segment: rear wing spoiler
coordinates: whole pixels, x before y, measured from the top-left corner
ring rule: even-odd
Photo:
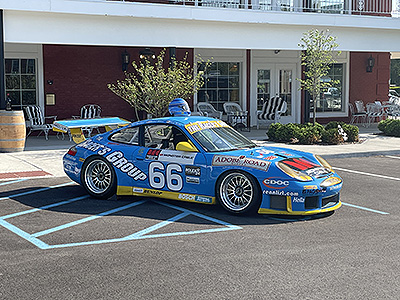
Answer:
[[[121,118],[117,117],[104,117],[106,118],[83,119],[77,119],[65,120],[53,121],[53,131],[65,133],[70,132],[73,140],[76,143],[81,143],[86,139],[82,131],[82,128],[86,128],[105,127],[106,131],[109,131],[116,128],[125,126],[131,123],[131,122]]]

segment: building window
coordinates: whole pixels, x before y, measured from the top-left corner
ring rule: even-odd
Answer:
[[[36,59],[5,59],[6,92],[9,98],[10,97],[12,101],[12,105],[13,109],[21,109],[27,105],[37,105],[37,86],[36,63]]]
[[[331,87],[324,89],[320,96],[320,101],[316,103],[317,112],[344,112],[344,93],[343,95],[344,89],[344,72],[345,64],[334,64],[331,68],[327,76],[321,79],[328,82],[335,81]]]
[[[205,83],[198,93],[198,102],[208,102],[214,106],[218,111],[223,111],[223,104],[226,102],[235,102],[240,103],[240,97],[241,93],[240,84],[240,62],[214,62],[205,71],[204,75]]]

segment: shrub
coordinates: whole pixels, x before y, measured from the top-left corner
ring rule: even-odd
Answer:
[[[342,127],[343,129],[346,133],[348,137],[348,142],[358,142],[359,140],[359,129],[357,126],[349,124],[343,124]]]
[[[386,127],[390,124],[396,120],[393,119],[388,119],[380,121],[378,125],[378,129],[383,132],[386,133],[385,130],[386,132]]]
[[[290,123],[288,124],[272,123],[268,130],[267,135],[271,141],[296,143],[297,142],[301,144],[315,144],[322,140],[323,143],[336,144],[343,142],[343,136],[340,135],[338,131],[339,124],[347,135],[347,142],[354,142],[358,141],[359,130],[357,126],[347,124],[343,122],[332,121],[325,126],[317,123],[297,124]]]
[[[332,144],[338,144],[344,141],[342,135],[340,135],[337,128],[331,128],[329,129],[324,131],[321,138],[323,143]]]
[[[334,121],[330,121],[325,127],[326,130],[329,130],[334,128],[337,129],[339,125],[341,126],[344,131],[347,135],[347,141],[350,142],[358,142],[359,140],[359,129],[357,126],[349,124],[344,123],[346,122]]]
[[[273,141],[278,141],[279,139],[280,132],[283,125],[280,123],[273,123],[269,126],[267,134],[269,139]]]
[[[385,127],[384,128],[384,134],[391,136],[400,137],[400,120],[393,120],[392,118],[391,122],[387,122]]]

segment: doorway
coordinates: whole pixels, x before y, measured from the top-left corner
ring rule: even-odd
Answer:
[[[295,122],[295,114],[297,113],[293,98],[296,93],[294,87],[295,86],[294,82],[296,74],[295,72],[296,68],[296,64],[268,63],[270,64],[257,64],[253,70],[253,87],[256,87],[256,103],[252,103],[253,111],[261,111],[264,103],[273,97],[278,95],[285,101],[287,102],[287,109],[286,113],[282,115],[280,122],[283,123],[288,123]],[[257,118],[256,112],[254,112],[253,118]]]

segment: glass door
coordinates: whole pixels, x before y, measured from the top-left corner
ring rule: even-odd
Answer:
[[[280,96],[283,100],[287,102],[287,109],[286,113],[282,115],[281,122],[286,123],[295,122],[295,114],[293,102],[293,84],[295,73],[295,65],[273,64],[268,64],[262,65],[258,64],[256,71],[257,72],[255,77],[257,81],[256,83],[257,91],[256,109],[260,111],[265,102],[275,96]]]

